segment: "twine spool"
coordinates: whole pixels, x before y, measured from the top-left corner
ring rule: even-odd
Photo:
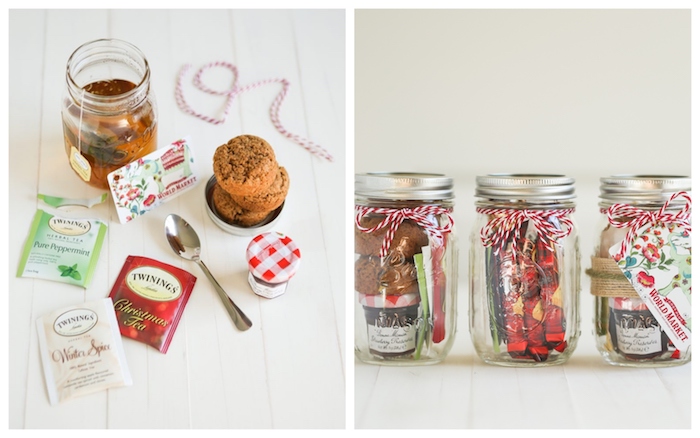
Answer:
[[[595,296],[612,298],[616,297],[631,298],[639,298],[638,294],[629,281],[621,271],[615,261],[611,258],[591,257],[591,267],[585,271],[591,280],[591,294]]]

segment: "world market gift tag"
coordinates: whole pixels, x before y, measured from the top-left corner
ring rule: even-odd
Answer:
[[[657,223],[643,227],[621,255],[622,242],[611,247],[609,252],[631,284],[676,348],[684,353],[691,347],[691,234],[684,228],[671,224]]]
[[[110,173],[108,179],[110,189],[120,222],[125,223],[152,210],[161,204],[191,189],[197,184],[198,180],[193,154],[188,139],[182,139],[174,142],[167,147],[159,149]]]

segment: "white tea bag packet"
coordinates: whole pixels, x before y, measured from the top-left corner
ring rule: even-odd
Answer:
[[[111,297],[56,310],[36,320],[41,358],[50,404],[54,405],[71,398],[112,388],[132,385],[132,380],[124,353],[121,337]]]

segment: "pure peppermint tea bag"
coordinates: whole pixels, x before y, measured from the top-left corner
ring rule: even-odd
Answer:
[[[39,209],[33,220],[28,238],[25,244],[16,276],[46,279],[84,287],[88,287],[92,279],[107,228],[106,222],[96,219],[81,219],[58,216]]]

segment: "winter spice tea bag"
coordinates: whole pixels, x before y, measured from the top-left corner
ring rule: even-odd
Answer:
[[[95,219],[76,219],[51,214],[39,209],[36,214],[32,223],[29,236],[25,244],[16,276],[38,278],[63,282],[84,287],[88,287],[92,279],[107,228],[106,222]]]
[[[174,142],[167,147],[155,151],[108,174],[108,181],[120,222],[125,223],[152,210],[161,204],[195,187],[198,181],[192,150],[189,144],[189,139],[185,138]]]
[[[149,258],[136,256],[128,256],[110,294],[114,304],[121,334],[125,336],[152,346],[161,352],[166,353],[185,307],[196,281],[196,277],[188,272],[170,265]]]
[[[57,310],[38,319],[37,328],[42,365],[51,406],[71,398],[111,388],[131,385],[132,381],[124,353],[111,300],[106,298],[99,300],[85,303]]]

